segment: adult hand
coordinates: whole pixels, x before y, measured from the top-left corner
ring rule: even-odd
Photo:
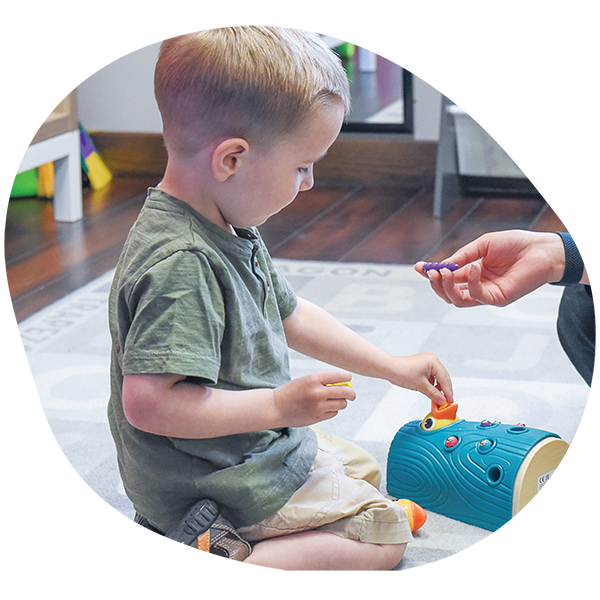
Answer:
[[[506,306],[545,284],[561,280],[565,265],[564,246],[560,237],[554,233],[533,232],[518,230],[511,230],[485,234],[460,249],[443,262],[456,262],[461,267],[453,272],[445,268],[439,272],[431,270],[424,274],[422,267],[425,263],[421,261],[414,266],[415,270],[422,275],[429,278],[432,289],[445,301],[459,307],[467,307],[485,304],[500,307]]]

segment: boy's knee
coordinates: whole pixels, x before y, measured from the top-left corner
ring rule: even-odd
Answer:
[[[369,454],[365,452],[361,463],[357,464],[353,466],[353,473],[347,473],[351,476],[354,476],[355,478],[365,480],[377,489],[379,489],[381,484],[381,471],[378,462]]]
[[[390,544],[382,545],[382,563],[381,570],[392,570],[399,565],[403,557],[406,547],[406,543],[401,544]]]

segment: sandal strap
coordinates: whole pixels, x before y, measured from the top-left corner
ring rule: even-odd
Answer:
[[[216,503],[209,499],[203,499],[192,506],[181,520],[172,525],[166,533],[165,537],[190,546],[194,546],[203,551],[222,556],[233,560],[244,561],[250,554],[252,549],[249,543],[241,538],[232,526],[221,514]]]
[[[241,537],[235,530],[223,517],[219,516],[208,532],[198,537],[198,548],[206,551],[207,545],[209,552],[217,555],[223,556],[232,560],[243,561],[250,555],[252,549],[249,543]],[[204,537],[208,534],[208,540]]]

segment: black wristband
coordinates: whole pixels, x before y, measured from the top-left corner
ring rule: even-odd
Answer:
[[[577,284],[581,281],[584,271],[584,263],[577,247],[573,240],[572,236],[568,233],[560,232],[556,232],[561,238],[563,242],[565,250],[565,266],[563,278],[559,281],[552,284],[564,286]]]

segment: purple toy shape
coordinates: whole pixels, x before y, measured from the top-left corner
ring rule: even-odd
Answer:
[[[450,269],[448,270],[453,271],[458,270],[459,265],[455,263],[435,262],[428,262],[423,265],[423,271],[426,272],[432,269],[439,271],[444,268]]]

